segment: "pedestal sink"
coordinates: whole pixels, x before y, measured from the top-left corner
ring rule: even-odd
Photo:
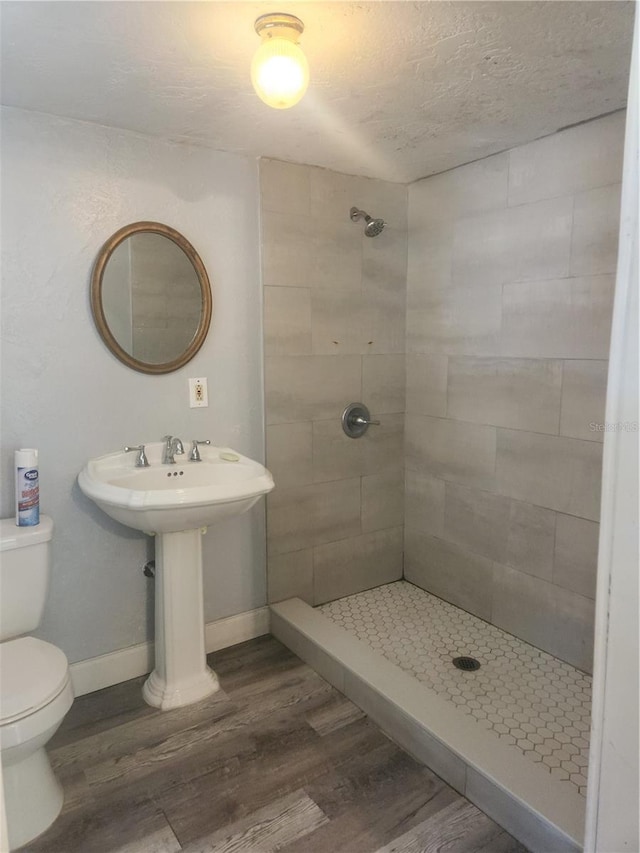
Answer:
[[[201,462],[188,461],[165,464],[161,463],[164,443],[159,442],[146,445],[149,467],[135,468],[135,454],[121,451],[90,459],[78,477],[80,489],[112,518],[130,527],[156,536],[155,643],[155,668],[145,683],[143,693],[145,700],[154,707],[168,709],[196,702],[219,689],[217,676],[206,664],[204,628],[201,537],[208,526],[246,511],[275,486],[271,474],[262,465],[228,448],[200,445]]]

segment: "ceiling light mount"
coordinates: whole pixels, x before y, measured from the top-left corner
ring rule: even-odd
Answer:
[[[257,18],[254,24],[256,33],[262,37],[272,37],[281,35],[280,30],[284,30],[283,37],[288,37],[297,43],[297,37],[296,33],[300,36],[304,31],[304,24],[300,19],[293,15],[285,13],[273,13],[271,14],[265,14]],[[293,29],[294,33],[290,33]]]
[[[304,31],[304,23],[295,16],[284,13],[273,13],[260,16],[255,22],[256,33],[261,37],[262,42],[255,54],[251,66],[251,79],[258,96],[268,105],[277,109],[285,109],[295,105],[303,96],[307,88],[309,80],[309,72],[307,60],[298,42],[299,37]]]

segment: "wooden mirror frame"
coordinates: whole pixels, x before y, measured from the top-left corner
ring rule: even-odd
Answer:
[[[192,245],[181,233],[162,223],[150,221],[139,221],[123,227],[112,235],[101,248],[92,272],[91,281],[91,307],[95,323],[100,336],[110,351],[123,363],[134,370],[149,374],[166,374],[178,369],[190,361],[200,349],[207,335],[211,321],[213,304],[210,282],[202,260]],[[177,358],[168,362],[156,364],[141,361],[135,358],[122,348],[112,333],[106,319],[102,302],[102,285],[105,268],[114,250],[125,240],[136,233],[154,233],[170,239],[186,254],[194,268],[200,284],[202,299],[202,308],[200,322],[194,336],[186,350]]]

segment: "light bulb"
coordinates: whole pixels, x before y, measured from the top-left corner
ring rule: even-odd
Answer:
[[[278,15],[270,15],[261,17],[256,23],[256,31],[263,36],[263,41],[253,57],[251,68],[251,79],[256,92],[263,102],[276,109],[287,109],[299,102],[308,87],[309,79],[309,70],[306,57],[296,41],[303,28],[302,22],[292,16]],[[294,21],[295,25],[288,22],[287,19]]]

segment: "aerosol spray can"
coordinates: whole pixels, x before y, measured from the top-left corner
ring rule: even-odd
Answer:
[[[16,526],[34,526],[39,524],[39,489],[38,450],[29,448],[18,449],[14,454],[15,465],[16,511]]]

